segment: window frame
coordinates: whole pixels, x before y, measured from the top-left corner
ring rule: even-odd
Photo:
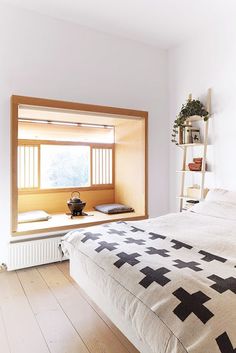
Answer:
[[[38,179],[39,187],[35,188],[17,188],[19,195],[30,194],[35,194],[64,192],[68,191],[69,192],[76,190],[80,191],[87,191],[109,189],[114,189],[115,182],[114,181],[115,175],[114,171],[115,161],[115,145],[116,144],[112,143],[107,144],[99,143],[77,142],[69,141],[42,140],[18,139],[18,146],[39,146],[38,155]],[[41,168],[41,146],[43,145],[78,146],[90,146],[90,186],[75,186],[71,187],[51,188],[40,188]],[[112,183],[106,184],[92,184],[93,178],[93,169],[92,167],[93,163],[93,159],[92,152],[93,148],[108,149],[112,149]]]
[[[135,123],[135,120],[140,119],[144,121],[145,136],[144,137],[145,141],[144,154],[144,166],[145,170],[144,179],[144,216],[136,217],[134,219],[144,219],[148,217],[148,112],[143,110],[116,107],[99,105],[92,104],[51,99],[17,95],[13,94],[10,98],[11,132],[11,188],[10,192],[11,196],[11,218],[10,216],[11,223],[10,227],[12,235],[15,236],[20,235],[17,233],[18,225],[18,199],[17,180],[18,176],[17,159],[18,133],[18,115],[19,107],[24,105],[49,109],[56,109],[73,112],[74,111],[87,114],[95,114],[97,118],[107,115],[112,118],[116,118],[117,117],[127,119],[132,119]],[[67,230],[69,226],[60,226],[55,230]],[[36,232],[29,232],[29,234],[38,233]],[[77,225],[72,227],[79,227]]]

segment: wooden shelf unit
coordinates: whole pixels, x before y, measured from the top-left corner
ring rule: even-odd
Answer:
[[[189,199],[199,201],[204,199],[205,173],[206,175],[206,162],[208,142],[208,135],[209,121],[204,121],[204,117],[193,115],[186,120],[189,122],[202,122],[204,125],[204,137],[202,143],[197,143],[181,144],[177,146],[182,148],[183,152],[182,163],[182,170],[175,171],[178,173],[181,173],[181,177],[180,196],[176,197],[180,200],[179,208],[181,213],[184,209],[183,204],[185,200]],[[194,171],[186,170],[187,152],[190,147],[197,147],[199,146],[203,146],[202,159],[202,171]],[[201,179],[199,193],[199,198],[189,197],[185,194],[185,177],[186,173],[194,173],[200,175]],[[211,89],[208,89],[206,108],[211,116]],[[191,93],[190,96],[191,98]]]

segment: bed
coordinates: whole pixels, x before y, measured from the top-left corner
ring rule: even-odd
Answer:
[[[214,192],[207,200],[193,207],[192,212],[173,214],[142,221],[116,222],[72,231],[63,237],[61,245],[63,252],[69,254],[71,275],[85,291],[101,308],[104,312],[121,330],[142,353],[236,353],[236,203],[227,200],[214,199]]]

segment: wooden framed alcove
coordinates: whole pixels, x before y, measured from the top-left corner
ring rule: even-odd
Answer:
[[[147,182],[148,164],[148,113],[144,111],[86,104],[46,99],[13,95],[11,98],[11,141],[12,150],[11,157],[12,183],[11,181],[12,188],[11,192],[12,210],[11,218],[12,222],[12,235],[28,235],[42,233],[47,233],[98,224],[123,219],[136,220],[148,218],[148,186]],[[66,112],[72,114],[79,114],[83,115],[84,122],[94,122],[98,124],[106,124],[109,119],[110,124],[115,126],[115,141],[114,148],[115,152],[114,185],[110,188],[104,187],[92,188],[81,190],[78,188],[83,193],[82,200],[89,198],[88,192],[94,192],[94,199],[103,200],[103,193],[105,189],[110,196],[110,202],[122,203],[127,204],[135,209],[134,213],[114,215],[105,215],[94,211],[90,208],[86,209],[86,212],[91,213],[95,216],[89,218],[82,217],[71,220],[66,217],[65,213],[56,211],[52,221],[42,222],[38,222],[24,226],[19,226],[17,218],[18,216],[19,198],[23,194],[18,192],[17,177],[18,119],[18,115],[19,108],[24,106],[58,112]],[[42,209],[40,202],[53,194],[51,189],[48,193],[42,192],[38,192],[39,209]],[[64,189],[54,193],[60,202],[64,202],[63,196],[68,198],[67,190]],[[28,203],[31,204],[33,195],[30,191],[28,194]],[[88,207],[92,207],[91,201],[88,201]]]

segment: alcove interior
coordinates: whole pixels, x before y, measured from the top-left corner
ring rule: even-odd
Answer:
[[[42,134],[50,139],[50,132],[53,124],[44,124],[44,122],[57,122],[60,126],[60,122],[65,123],[73,124],[77,123],[83,125],[85,130],[86,124],[90,124],[98,127],[97,132],[101,126],[112,128],[114,132],[113,139],[113,180],[111,185],[95,187],[78,187],[49,190],[45,189],[41,190],[22,190],[17,187],[17,209],[16,214],[36,210],[43,210],[50,214],[52,218],[47,221],[20,223],[16,222],[17,226],[13,231],[13,235],[23,235],[50,232],[88,226],[118,220],[135,220],[147,218],[147,122],[147,117],[88,112],[66,109],[51,108],[21,104],[18,107],[18,129],[17,146],[22,137],[20,130],[24,129],[25,123],[25,133],[27,138],[27,120],[42,122],[41,126]],[[89,216],[76,217],[72,219],[65,213],[69,212],[67,202],[70,199],[72,190],[79,190],[81,200],[86,202],[86,206],[84,210]],[[108,203],[119,203],[127,205],[133,208],[135,212],[111,215],[107,215],[94,210],[94,206]],[[54,134],[54,136],[56,142],[58,134]],[[70,129],[74,129],[72,125]]]

